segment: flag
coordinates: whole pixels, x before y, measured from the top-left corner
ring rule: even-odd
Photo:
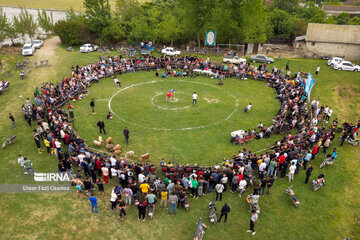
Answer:
[[[205,45],[210,46],[215,46],[216,35],[216,31],[206,31],[206,34]]]
[[[307,95],[309,102],[310,100],[310,93],[312,88],[315,83],[315,81],[312,76],[310,72],[309,71],[308,76],[305,82],[305,91]]]

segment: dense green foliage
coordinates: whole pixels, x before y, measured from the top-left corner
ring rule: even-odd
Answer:
[[[79,36],[80,22],[79,22],[72,20],[63,20],[58,22],[55,26],[55,33],[59,36],[61,40],[64,44],[75,45],[81,44],[80,39],[79,41]]]
[[[42,10],[41,13],[38,9],[38,22],[40,27],[48,34],[53,32],[54,28],[53,14],[48,15],[45,10]]]
[[[319,1],[309,0],[299,6],[300,0],[275,0],[273,4],[266,6],[264,0],[224,0],[220,1],[208,0],[154,0],[150,1],[130,0],[116,0],[115,8],[111,9],[110,0],[84,0],[83,5],[86,12],[77,14],[73,9],[68,10],[66,21],[57,22],[57,29],[65,29],[69,24],[73,26],[76,22],[78,33],[72,33],[72,37],[77,36],[76,43],[94,42],[111,45],[126,39],[130,44],[137,44],[141,41],[152,41],[156,44],[189,45],[200,47],[204,45],[205,34],[206,30],[216,31],[216,42],[233,44],[244,43],[263,43],[272,38],[279,38],[290,42],[297,36],[305,34],[308,23],[316,23],[354,25],[360,25],[359,17],[351,18],[349,13],[343,13],[338,16],[329,17],[321,7],[323,3]],[[48,33],[52,33],[54,28],[52,17],[47,15],[45,11],[39,12],[37,22],[32,19],[26,9],[22,9],[21,14],[13,19],[14,24],[6,23],[0,34],[8,38],[13,38],[15,33],[23,38],[27,35],[33,38],[38,26]],[[337,5],[340,1],[331,1]],[[69,44],[69,40],[63,43]],[[0,13],[0,17],[5,14]]]
[[[141,41],[151,40],[156,44],[186,45],[190,44],[200,47],[204,45],[205,34],[206,30],[212,30],[217,32],[217,43],[263,43],[272,37],[281,38],[290,41],[295,37],[306,33],[307,24],[311,22],[318,23],[341,24],[359,24],[359,18],[350,19],[349,15],[344,13],[336,17],[330,17],[322,10],[317,1],[307,1],[305,6],[299,5],[300,0],[276,0],[271,6],[265,6],[264,0],[225,0],[221,1],[205,0],[170,0],[166,1],[158,0],[141,3],[137,0],[117,0],[115,9],[110,10],[109,0],[96,1],[84,0],[85,14],[77,15],[71,11],[69,21],[74,19],[87,25],[89,29],[101,43],[110,44],[115,44],[121,40],[126,39],[129,43],[136,44]],[[80,38],[79,42],[83,42]]]

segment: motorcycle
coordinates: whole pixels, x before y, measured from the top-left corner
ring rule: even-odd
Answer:
[[[151,204],[149,204],[148,214],[151,220],[152,219],[154,218],[154,213],[155,207],[153,203]]]
[[[291,196],[291,197],[296,208],[298,208],[300,206],[300,202],[299,200],[292,189],[292,186],[287,188],[286,187],[285,192],[286,194]]]
[[[8,88],[9,86],[9,81],[0,81],[0,94],[4,93]]]
[[[326,165],[332,165],[334,162],[333,158],[332,160],[332,156],[333,155],[329,154],[324,158],[324,160],[320,165],[320,169],[324,167]]]
[[[211,201],[208,205],[210,210],[209,214],[209,218],[211,223],[216,224],[217,222],[217,217],[215,204]]]
[[[358,137],[353,138],[349,136],[349,138],[348,136],[345,140],[345,142],[350,144],[354,146],[358,146],[360,141],[360,138]]]
[[[314,180],[312,181],[313,191],[317,191],[320,188],[325,184],[324,175],[325,174],[321,174],[319,175],[317,180]]]
[[[196,231],[194,235],[194,240],[202,240],[205,234],[204,228],[208,228],[207,227],[202,221],[202,218],[200,218],[197,223],[197,227]]]
[[[250,207],[250,211],[251,213],[254,209],[258,215],[259,213],[260,215],[260,208],[258,204],[258,200],[260,196],[258,195],[254,195],[252,194],[247,196],[247,202],[249,203]]]
[[[8,139],[4,137],[4,141],[2,145],[2,149],[4,149],[6,145],[8,145],[13,144],[16,140],[16,135],[14,135],[9,138]]]
[[[184,201],[184,206],[186,211],[188,211],[190,207],[190,206],[187,196],[185,196]]]

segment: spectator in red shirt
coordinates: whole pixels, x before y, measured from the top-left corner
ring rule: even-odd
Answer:
[[[312,151],[312,159],[311,157],[312,161],[316,156],[318,152],[318,146],[315,146]]]
[[[98,158],[95,163],[97,171],[98,171],[98,175],[101,176],[102,174],[101,167],[102,169],[102,163]]]

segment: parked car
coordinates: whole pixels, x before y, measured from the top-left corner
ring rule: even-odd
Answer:
[[[41,40],[36,39],[35,41],[34,39],[32,43],[36,49],[40,49],[43,45],[43,41]]]
[[[360,66],[352,64],[351,62],[347,61],[343,61],[340,63],[336,63],[333,65],[333,69],[338,70],[354,71],[356,72],[360,71]]]
[[[162,48],[161,53],[166,55],[173,56],[180,55],[181,53],[180,51],[176,50],[175,49],[171,47],[168,47],[163,49]]]
[[[332,67],[333,67],[335,63],[342,63],[340,62],[344,61],[344,59],[339,57],[331,57],[333,58],[329,59],[327,64]]]
[[[89,44],[85,44],[80,47],[80,52],[84,53],[96,51],[99,49],[97,45]]]
[[[238,56],[226,55],[228,56],[224,56],[223,61],[223,62],[228,63],[238,64],[242,63],[246,63],[246,59],[244,58],[238,58]]]
[[[250,57],[250,61],[252,62],[267,63],[274,63],[274,59],[266,56],[262,54],[256,54],[258,55],[254,55]]]
[[[35,52],[35,48],[33,44],[31,43],[27,43],[26,45],[25,43],[22,49],[22,55],[25,56],[32,56]]]

